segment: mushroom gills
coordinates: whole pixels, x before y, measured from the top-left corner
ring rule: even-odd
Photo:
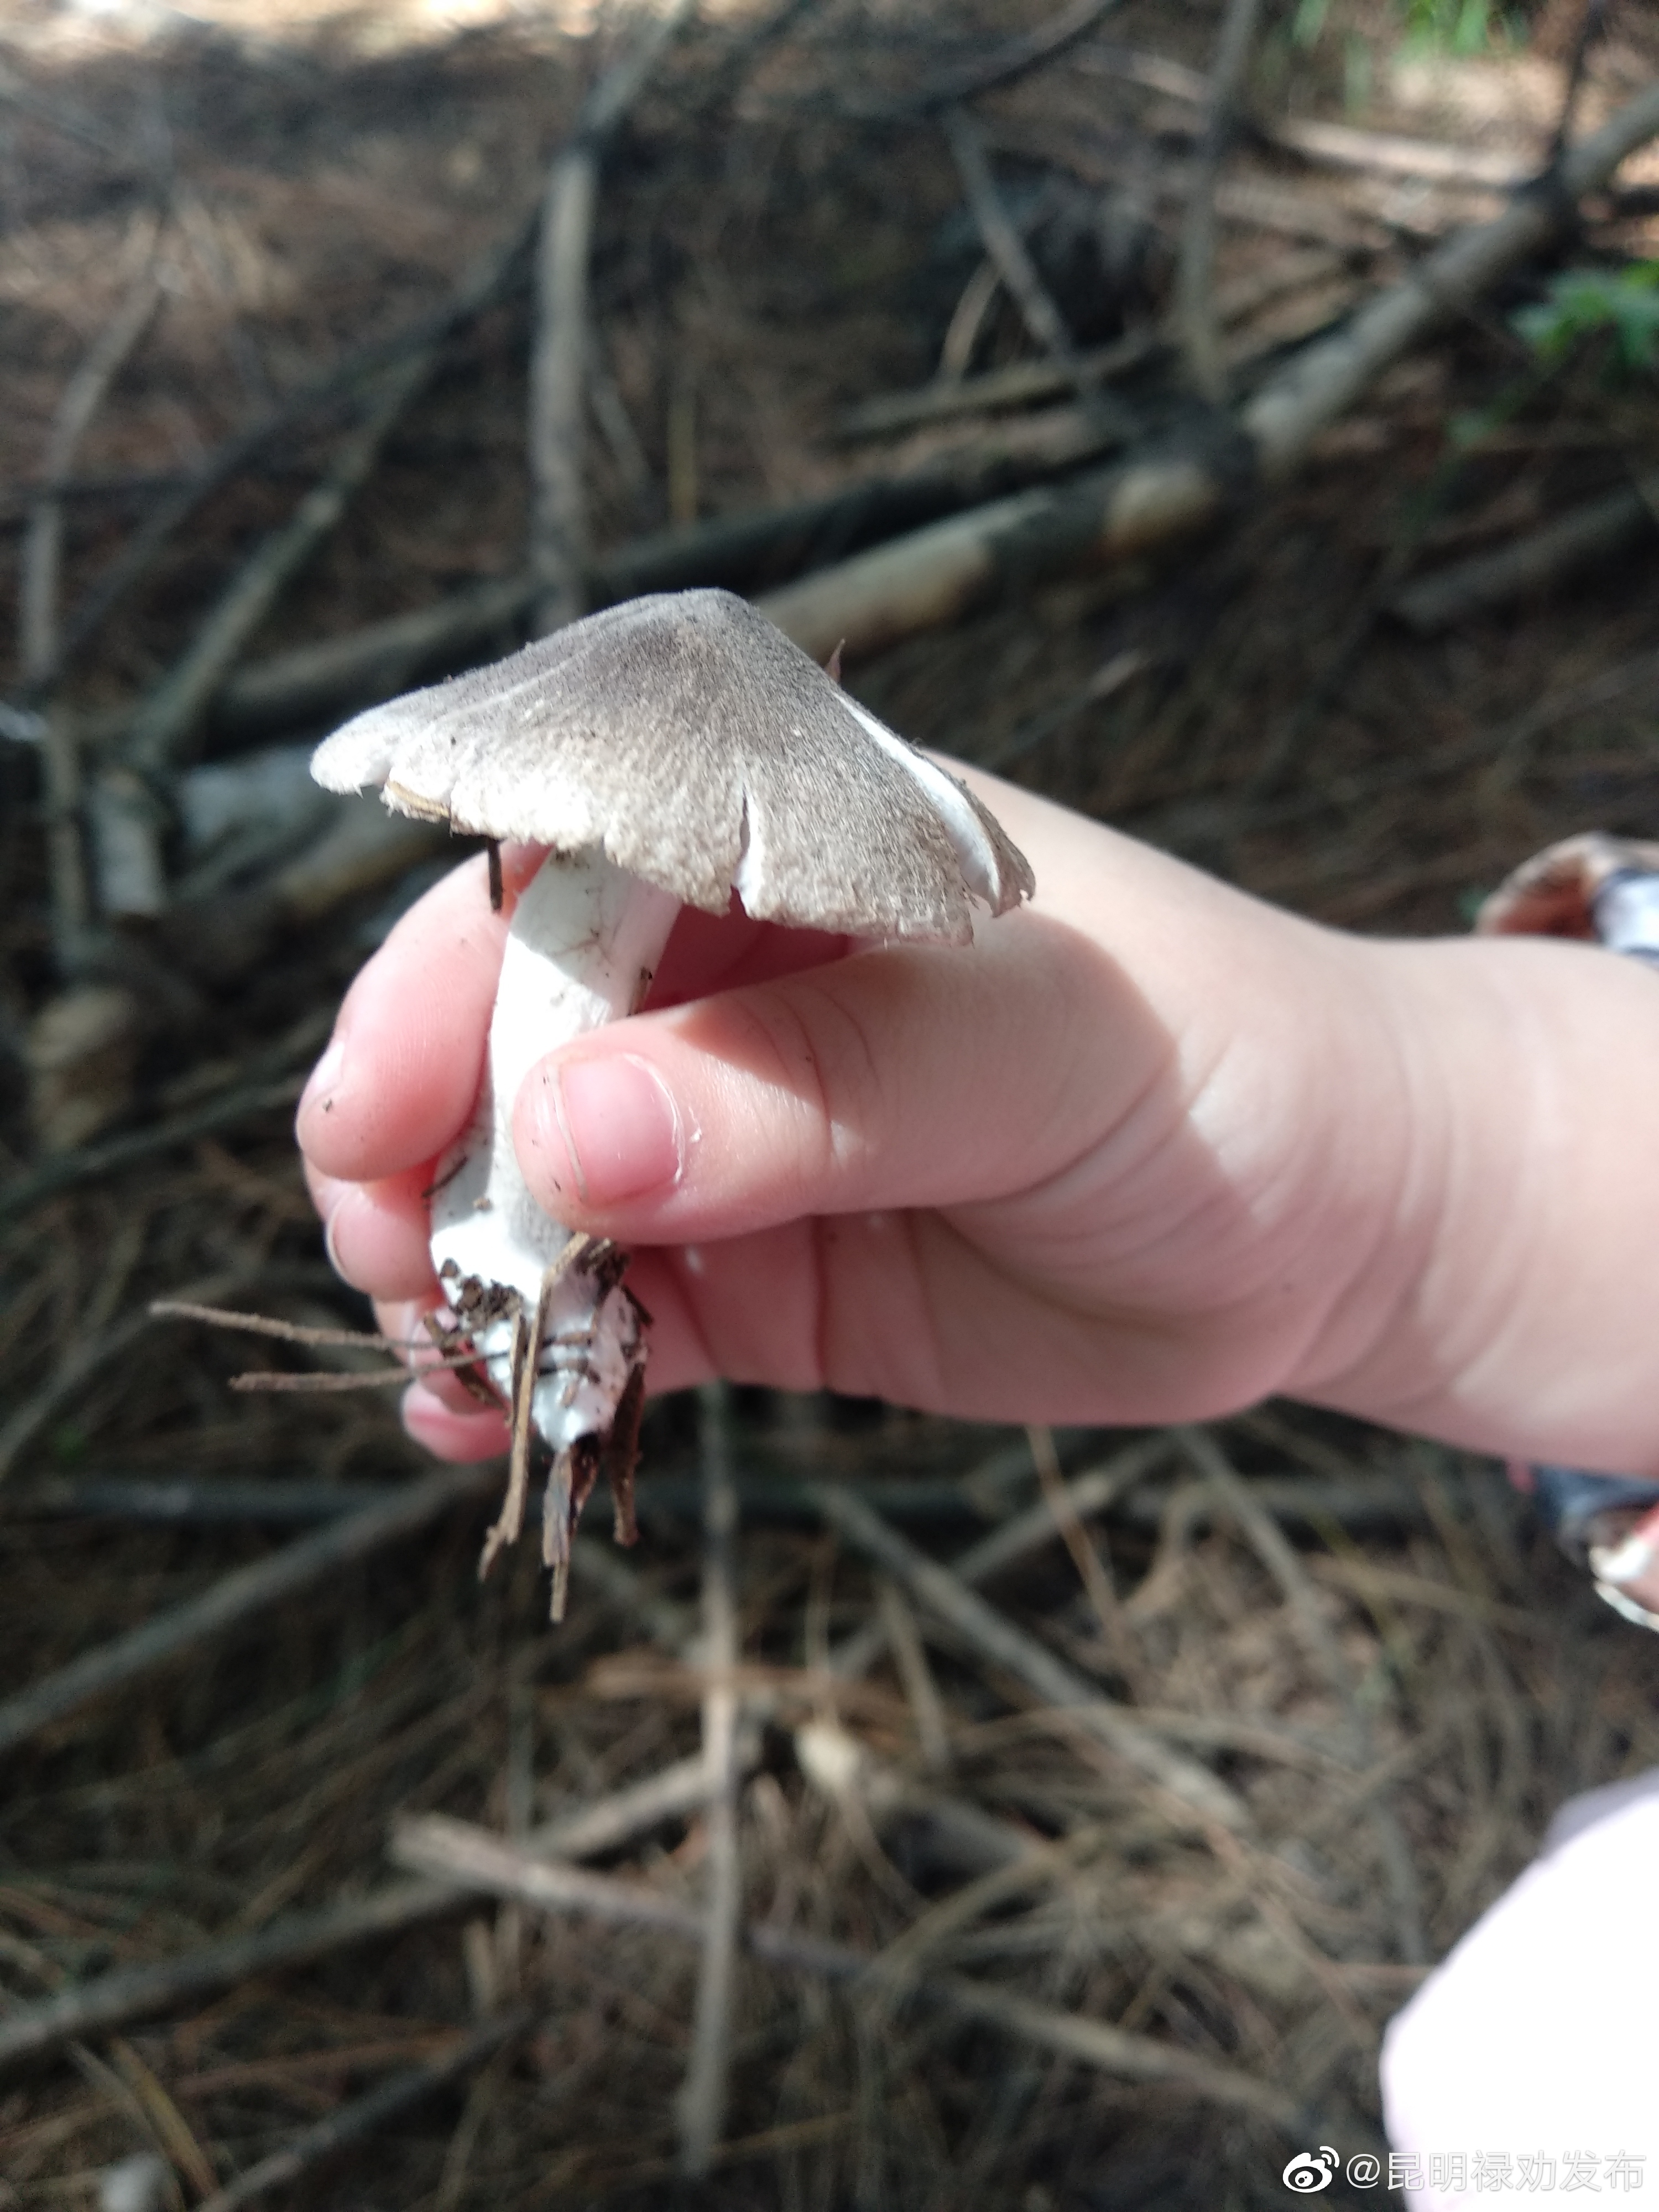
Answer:
[[[526,1187],[512,1139],[512,1104],[534,1065],[556,1048],[636,1008],[644,996],[680,906],[676,898],[591,852],[550,855],[519,899],[510,921],[482,1083],[466,1130],[438,1166],[432,1197],[431,1257],[456,1319],[447,1338],[476,1350],[478,1366],[510,1408],[514,1446],[507,1496],[481,1558],[481,1574],[522,1527],[532,1431],[554,1455],[544,1522],[544,1555],[554,1572],[554,1616],[561,1614],[571,1528],[603,1461],[610,1457],[621,1534],[632,1537],[628,1489],[647,1351],[643,1313],[620,1280],[623,1262],[613,1248],[581,1237],[543,1210]]]

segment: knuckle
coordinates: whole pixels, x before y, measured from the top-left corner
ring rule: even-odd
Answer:
[[[732,1006],[733,1057],[777,1097],[786,1118],[792,1168],[808,1177],[841,1173],[864,1154],[880,1117],[884,1088],[880,1057],[855,1006],[831,972],[820,981],[794,976],[787,990],[760,993]]]

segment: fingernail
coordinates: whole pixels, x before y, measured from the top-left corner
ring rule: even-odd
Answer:
[[[343,1281],[349,1282],[337,1248],[336,1238],[337,1224],[353,1194],[347,1191],[330,1212],[324,1224],[324,1237],[325,1256],[331,1269]]]
[[[337,1032],[315,1066],[301,1094],[297,1117],[301,1120],[316,1110],[325,1114],[331,1110],[334,1094],[341,1086],[345,1061],[345,1039],[343,1034]]]
[[[683,1171],[684,1158],[681,1118],[671,1095],[650,1064],[625,1054],[563,1063],[555,1073],[550,1092],[551,1110],[578,1193],[585,1205],[602,1207],[674,1186]]]

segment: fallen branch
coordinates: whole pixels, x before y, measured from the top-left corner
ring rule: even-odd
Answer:
[[[1452,563],[1413,581],[1393,597],[1389,609],[1419,634],[1430,635],[1562,581],[1654,533],[1659,480],[1652,480],[1645,489],[1626,486],[1572,509],[1540,528],[1493,551]]]
[[[19,594],[19,653],[25,696],[33,695],[54,665],[58,648],[58,593],[64,513],[58,485],[69,474],[80,445],[119,372],[146,331],[161,296],[161,283],[155,264],[160,228],[152,218],[142,266],[117,310],[65,386],[49,434],[41,488],[29,514],[21,561]]]
[[[988,161],[981,129],[963,109],[951,107],[944,117],[945,133],[983,246],[1018,309],[1028,331],[1085,406],[1109,429],[1125,438],[1135,427],[1128,410],[1106,393],[1100,376],[1078,352],[1073,336],[1042,278],[1020,233],[1004,206]]]
[[[57,488],[68,476],[80,445],[119,372],[148,329],[162,293],[155,260],[160,227],[152,218],[142,268],[113,316],[64,387],[48,439],[41,492],[30,511],[21,556],[19,594],[19,654],[24,696],[42,691],[57,661],[59,649],[58,606],[64,507]],[[73,726],[60,715],[48,713],[41,732],[49,866],[55,945],[61,970],[69,970],[91,915],[84,854],[79,750]]]
[[[1058,398],[1068,388],[1068,372],[1049,361],[1025,361],[946,383],[939,380],[918,388],[884,394],[847,411],[837,423],[838,435],[848,440],[880,437],[964,415],[1018,410]],[[1216,290],[1216,318],[1225,327],[1240,322],[1285,295],[1327,281],[1341,268],[1341,257],[1328,246],[1285,252],[1266,269],[1249,272]],[[1081,357],[1081,368],[1099,380],[1121,374],[1151,362],[1175,343],[1179,334],[1172,318],[1146,326]]]
[[[999,501],[884,545],[758,603],[803,647],[822,659],[841,641],[849,653],[866,654],[921,630],[953,621],[1000,590],[1081,565],[1118,559],[1193,533],[1220,515],[1240,482],[1279,483],[1296,471],[1316,439],[1392,362],[1445,321],[1464,311],[1505,271],[1563,230],[1573,201],[1607,181],[1628,154],[1659,131],[1659,84],[1656,82],[1565,158],[1559,192],[1538,191],[1521,196],[1493,222],[1460,233],[1431,254],[1409,277],[1380,295],[1334,337],[1311,343],[1246,403],[1229,438],[1202,424],[1160,453],[1149,453],[1062,485]]]
[[[1298,155],[1309,162],[1355,171],[1508,192],[1521,191],[1537,175],[1537,164],[1497,151],[1361,130],[1344,125],[1312,119],[1287,118],[1252,125],[1252,133],[1279,149]]]
[[[254,1934],[229,1937],[170,1960],[117,1970],[0,2016],[0,2069],[46,2053],[76,2038],[95,2035],[142,2019],[162,2014],[253,1977],[302,1966],[367,1941],[400,1933],[414,1924],[453,1912],[465,1903],[465,1893],[447,1884],[407,1880],[331,1908],[289,1915]]]
[[[428,670],[445,667],[493,646],[517,644],[536,590],[536,579],[527,572],[484,581],[426,606],[339,636],[289,650],[241,669],[229,678],[210,708],[209,726],[217,734],[240,738],[285,732],[357,705],[394,696]]]
[[[751,1922],[740,1931],[744,1950],[764,1965],[930,2000],[1037,2046],[1074,2058],[1117,2078],[1159,2082],[1293,2130],[1301,2118],[1294,2100],[1238,2069],[1194,2057],[1154,2039],[1027,2000],[1009,1989],[948,1974],[916,1980],[901,1964],[896,1969],[838,1944]],[[612,1925],[647,1928],[696,1944],[703,1939],[703,1915],[641,1883],[534,1860],[471,1825],[430,1814],[397,1827],[391,1849],[396,1863],[546,1911],[586,1916]]]
[[[1334,338],[1312,345],[1243,409],[1242,423],[1256,447],[1264,477],[1275,482],[1299,465],[1317,434],[1337,418],[1382,369],[1435,329],[1462,313],[1519,261],[1564,232],[1574,203],[1606,183],[1626,157],[1659,131],[1659,82],[1626,104],[1603,127],[1568,152],[1559,167],[1558,188],[1524,191],[1492,222],[1458,232],[1400,284],[1384,292]]]
[[[531,359],[528,443],[532,485],[530,561],[537,587],[532,629],[540,636],[563,625],[584,611],[581,582],[587,536],[584,465],[584,366],[587,343],[588,258],[598,175],[598,149],[582,141],[579,138],[552,165],[545,191],[537,263],[535,338]]]
[[[13,1749],[40,1730],[114,1689],[125,1687],[162,1665],[346,1566],[428,1526],[456,1506],[486,1496],[499,1486],[499,1469],[489,1463],[460,1470],[447,1469],[400,1489],[387,1500],[340,1518],[264,1559],[223,1577],[202,1595],[167,1608],[141,1626],[84,1655],[0,1704],[0,1753]]]
[[[900,1581],[922,1607],[964,1638],[994,1667],[1012,1675],[1188,1809],[1231,1831],[1245,1831],[1252,1823],[1243,1800],[1205,1767],[1172,1750],[1089,1681],[976,1595],[958,1576],[917,1549],[871,1508],[831,1484],[813,1484],[810,1489],[826,1523]]]
[[[77,665],[110,616],[150,570],[160,553],[204,501],[262,453],[372,377],[396,368],[409,356],[441,344],[489,304],[512,276],[532,239],[532,221],[524,218],[490,257],[498,276],[496,288],[480,293],[469,270],[450,297],[389,334],[366,341],[306,384],[264,417],[219,446],[161,501],[67,621],[53,662],[23,695],[23,704],[37,704],[59,685],[68,668]]]
[[[600,77],[583,102],[572,137],[551,164],[544,191],[536,270],[536,319],[530,375],[529,449],[532,489],[530,563],[538,588],[532,627],[541,636],[583,612],[583,578],[586,562],[586,516],[584,459],[586,362],[588,343],[588,270],[599,164],[603,151],[642,89],[659,58],[691,13],[692,0],[674,0],[662,14],[651,18],[629,52]]]
[[[1199,452],[1176,451],[1054,487],[1021,493],[896,540],[757,601],[763,611],[815,659],[824,659],[839,642],[853,655],[866,656],[917,632],[949,624],[1001,590],[1092,562],[1120,559],[1198,531],[1223,511],[1230,472]]]
[[[1419,139],[1312,119],[1247,116],[1239,119],[1251,139],[1318,164],[1356,171],[1503,191],[1516,191],[1537,175],[1538,164],[1494,150]],[[1078,65],[1088,73],[1134,83],[1188,106],[1206,106],[1210,96],[1210,81],[1201,73],[1156,53],[1099,43],[1079,56]]]
[[[386,375],[362,421],[289,522],[261,544],[223,594],[179,663],[156,688],[135,715],[125,750],[128,761],[141,775],[154,778],[177,766],[202,723],[210,697],[279,598],[343,519],[347,507],[372,471],[386,439],[434,368],[438,348],[425,348]],[[491,265],[478,279],[481,289],[492,290],[496,272]]]
[[[527,2011],[519,2010],[487,2021],[466,2035],[459,2036],[447,2051],[421,2065],[401,2071],[360,2097],[343,2104],[301,2133],[281,2150],[265,2157],[234,2180],[201,2200],[197,2212],[236,2212],[274,2190],[295,2183],[338,2151],[375,2133],[388,2122],[476,2067],[507,2043],[526,2033],[533,2018]]]
[[[820,547],[844,550],[915,529],[1003,489],[1078,465],[1120,442],[1117,434],[1090,423],[1079,408],[1064,408],[989,432],[949,457],[900,476],[870,477],[816,498],[656,532],[594,558],[583,578],[583,597],[596,607],[646,592],[713,584],[741,590],[765,572],[818,566]],[[208,709],[208,726],[216,736],[238,739],[284,732],[393,695],[428,673],[447,672],[473,657],[520,642],[539,586],[528,568],[347,635],[276,654],[231,675]],[[88,744],[106,738],[126,720],[88,716],[82,732]]]
[[[1175,317],[1188,381],[1201,398],[1216,406],[1225,398],[1225,380],[1220,350],[1220,320],[1214,299],[1213,274],[1216,219],[1215,191],[1239,94],[1245,80],[1261,9],[1261,0],[1227,0],[1206,97],[1206,114],[1190,179],[1176,267]]]
[[[1569,62],[1561,102],[1550,146],[1549,167],[1552,171],[1559,165],[1566,149],[1573,118],[1583,87],[1590,52],[1605,30],[1606,0],[1584,0]]]

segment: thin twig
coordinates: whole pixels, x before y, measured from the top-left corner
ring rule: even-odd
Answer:
[[[1025,1511],[1012,1516],[951,1562],[951,1572],[970,1588],[976,1588],[1010,1565],[1048,1545],[1059,1532],[1049,1500],[1042,1498]],[[1131,1444],[1100,1468],[1086,1471],[1065,1487],[1067,1507],[1080,1520],[1103,1510],[1144,1480],[1170,1456],[1171,1445],[1161,1433]],[[878,1614],[838,1646],[830,1656],[830,1666],[838,1677],[855,1680],[876,1663],[887,1643],[887,1625]]]
[[[175,1147],[294,1103],[304,1085],[304,1073],[278,1074],[276,1069],[311,1054],[331,1026],[332,1012],[320,1011],[305,1018],[272,1051],[257,1055],[240,1082],[216,1097],[149,1127],[131,1131],[43,1161],[40,1165],[0,1188],[0,1224],[16,1218],[64,1193],[99,1181]]]
[[[91,908],[83,837],[82,783],[79,746],[73,725],[63,714],[48,708],[44,716],[40,738],[43,758],[43,781],[55,951],[60,973],[70,973],[90,918]]]
[[[884,436],[960,416],[1024,408],[1054,399],[1070,387],[1069,372],[1050,361],[1024,361],[949,382],[937,379],[927,386],[882,394],[847,411],[837,420],[837,435],[848,441]],[[1341,269],[1341,258],[1328,246],[1316,246],[1279,254],[1272,263],[1218,288],[1215,299],[1217,317],[1224,326],[1238,323],[1288,294],[1327,283]],[[1146,325],[1081,357],[1085,372],[1103,380],[1142,367],[1164,352],[1179,335],[1171,319],[1158,325]]]
[[[406,1880],[330,1908],[289,1915],[252,1935],[234,1936],[157,1964],[117,1969],[0,2017],[0,2068],[46,2053],[79,2036],[91,2035],[162,2014],[258,1975],[303,1965],[345,1948],[454,1911],[466,1899],[453,1884]]]
[[[1121,1675],[1133,1686],[1139,1670],[1136,1655],[1111,1577],[1091,1540],[1061,1475],[1052,1434],[1047,1428],[1034,1427],[1029,1431],[1033,1458],[1038,1470],[1044,1499],[1095,1612],[1103,1638]]]
[[[445,2053],[414,2068],[401,2071],[362,2095],[343,2104],[199,2203],[198,2212],[235,2212],[275,2190],[292,2185],[341,2149],[374,2133],[391,2120],[479,2064],[507,2042],[526,2033],[533,2018],[527,2011],[519,2010],[489,2021],[456,2040]]]
[[[927,1659],[925,1644],[908,1597],[896,1582],[884,1574],[878,1581],[878,1616],[883,1625],[911,1713],[924,1767],[938,1775],[947,1773],[951,1765],[949,1725],[945,1705]]]
[[[1654,533],[1655,513],[1639,488],[1621,488],[1567,510],[1543,526],[1494,550],[1435,569],[1393,592],[1388,608],[1420,635],[1433,634],[1554,584]]]
[[[69,668],[77,664],[110,617],[151,570],[163,549],[205,499],[270,446],[300,428],[307,420],[383,371],[394,368],[411,355],[441,344],[489,304],[512,276],[532,238],[533,217],[520,219],[490,257],[496,275],[494,287],[480,288],[470,269],[448,298],[400,329],[364,342],[303,386],[264,417],[224,441],[161,501],[67,621],[53,665],[23,694],[25,704],[37,704],[60,684]]]
[[[40,493],[30,513],[21,561],[19,601],[19,654],[25,690],[33,690],[51,669],[58,653],[59,574],[64,515],[56,485],[68,476],[82,441],[118,374],[146,331],[162,295],[155,262],[161,226],[151,216],[141,266],[120,305],[64,387],[49,435]]]
[[[148,1311],[142,1310],[127,1313],[107,1327],[97,1327],[76,1338],[54,1370],[0,1425],[0,1484],[3,1484],[26,1448],[61,1407],[81,1394],[90,1379],[111,1364],[146,1333],[149,1321]],[[209,1297],[242,1290],[258,1279],[259,1269],[243,1267],[212,1276],[196,1286]]]
[[[709,1795],[707,1759],[701,1751],[586,1806],[578,1806],[532,1831],[523,1846],[531,1856],[560,1858],[586,1858],[615,1850],[668,1821],[692,1815],[705,1807]],[[758,1727],[739,1727],[734,1740],[734,1768],[740,1778],[752,1772],[762,1753],[762,1735]]]
[[[942,1975],[916,1983],[913,1993],[1120,2078],[1154,2081],[1261,2117],[1281,2127],[1295,2127],[1300,2117],[1293,2100],[1240,2069],[1198,2057],[1144,2036],[1021,1998],[1008,1988]],[[611,1924],[648,1928],[696,1944],[704,1939],[704,1915],[641,1883],[532,1859],[470,1824],[432,1815],[398,1826],[391,1852],[397,1863],[498,1896],[512,1896],[548,1911],[585,1915]],[[769,1966],[879,1988],[895,1982],[904,1994],[913,1994],[908,1973],[886,1974],[881,1961],[842,1946],[762,1923],[750,1923],[740,1932],[746,1953]]]
[[[289,521],[262,543],[222,594],[178,664],[161,682],[134,717],[125,752],[132,766],[147,776],[162,775],[179,763],[191,745],[214,693],[280,597],[342,520],[352,498],[370,477],[386,438],[434,368],[439,349],[434,345],[420,351],[386,374],[359,424]]]
[[[147,1310],[153,1318],[197,1321],[223,1330],[258,1334],[299,1346],[315,1348],[357,1347],[385,1351],[426,1347],[429,1341],[424,1337],[393,1338],[374,1332],[304,1326],[274,1316],[243,1312],[174,1298],[152,1300]]]
[[[854,1800],[866,1826],[877,1832],[896,1818],[919,1819],[924,1825],[932,1853],[956,1868],[975,1875],[1023,1857],[1037,1841],[1032,1832],[956,1793],[947,1791],[872,1753],[867,1744],[836,1722],[818,1718],[803,1723],[794,1733],[797,1762],[815,1788],[842,1807]]]
[[[98,2033],[177,2007],[260,1974],[303,1964],[456,1911],[473,1893],[453,1883],[418,1880],[397,1881],[375,1893],[325,1910],[289,1914],[252,1936],[234,1936],[155,1965],[118,1969],[0,2019],[0,2065],[46,2052],[79,2035]],[[668,1819],[693,1812],[707,1796],[706,1770],[701,1754],[555,1818],[525,1838],[524,1850],[570,1859],[591,1856],[623,1846]],[[652,1597],[608,1547],[579,1540],[573,1559],[578,1571],[592,1566],[607,1595],[654,1638],[677,1649],[684,1634],[678,1608]],[[742,1735],[738,1751],[747,1770],[760,1756],[758,1731]]]
[[[1215,406],[1226,398],[1213,280],[1215,233],[1215,187],[1255,37],[1261,0],[1228,0],[1211,73],[1206,121],[1194,164],[1181,240],[1176,284],[1177,322],[1188,380],[1200,397]]]
[[[404,1387],[417,1378],[420,1371],[466,1372],[481,1368],[480,1357],[475,1351],[422,1359],[419,1371],[398,1364],[368,1372],[331,1373],[313,1371],[250,1370],[228,1377],[226,1388],[240,1395],[337,1395]]]
[[[1056,1539],[1055,1518],[1045,1497],[1005,1521],[951,1560],[951,1571],[972,1589]],[[1095,1467],[1066,1485],[1066,1502],[1080,1518],[1096,1513],[1154,1471],[1171,1454],[1167,1437],[1152,1436],[1115,1454],[1103,1467]],[[887,1626],[878,1613],[836,1647],[829,1664],[846,1681],[855,1681],[878,1662],[887,1645]],[[1028,1463],[1031,1445],[1027,1437],[1024,1457]]]
[[[1054,16],[1031,30],[1010,38],[982,57],[945,71],[912,94],[890,98],[844,94],[837,103],[842,113],[862,121],[900,121],[924,116],[1014,82],[1061,57],[1119,4],[1119,0],[1073,0]]]
[[[1568,65],[1559,111],[1547,156],[1546,174],[1553,175],[1559,169],[1567,148],[1575,114],[1584,81],[1590,52],[1605,29],[1607,0],[1585,0]]]
[[[707,1891],[691,2053],[678,2104],[680,2170],[691,2178],[707,2174],[724,2130],[728,2089],[732,2002],[742,1902],[742,1875],[738,1830],[738,1698],[730,1677],[740,1661],[736,1567],[738,1506],[732,1461],[730,1389],[716,1381],[699,1393],[704,1534],[702,1662],[711,1675],[703,1698],[702,1723],[706,1784]]]
[[[943,126],[969,208],[984,245],[1035,341],[1063,372],[1085,406],[1120,436],[1130,436],[1137,425],[1128,409],[1108,395],[1099,375],[1079,353],[1072,334],[1048,289],[1018,229],[1005,209],[988,160],[980,128],[964,109],[951,108],[943,117]]]
[[[519,245],[517,235],[485,255],[465,274],[445,309],[439,332],[384,372],[359,423],[289,521],[260,545],[222,595],[185,653],[140,708],[128,735],[125,758],[140,775],[154,780],[175,766],[194,738],[214,694],[281,595],[341,521],[350,501],[372,473],[386,440],[438,365],[444,339],[456,323],[477,314],[495,295]]]
[[[142,267],[118,309],[64,388],[48,441],[41,491],[30,512],[20,559],[19,654],[25,696],[43,688],[58,654],[58,605],[64,510],[55,487],[69,475],[78,448],[120,370],[146,331],[162,293],[155,263],[161,225],[152,217]],[[55,945],[61,969],[71,966],[91,914],[84,854],[79,750],[73,726],[59,714],[47,713],[42,732],[49,866]]]
[[[1198,1763],[1172,1750],[1138,1723],[1130,1711],[1105,1698],[1101,1691],[981,1599],[953,1572],[913,1546],[870,1507],[830,1484],[812,1484],[808,1488],[826,1523],[900,1580],[923,1607],[967,1639],[981,1657],[1016,1678],[1199,1817],[1241,1832],[1251,1826],[1249,1812],[1237,1795]]]
[[[457,1506],[486,1496],[500,1481],[495,1468],[485,1465],[432,1474],[382,1502],[332,1522],[267,1558],[223,1577],[204,1593],[162,1611],[139,1627],[84,1655],[0,1704],[0,1753],[100,1696],[130,1683],[343,1567],[424,1528]]]
[[[1306,1650],[1346,1711],[1349,1754],[1355,1765],[1373,1764],[1376,1756],[1373,1733],[1348,1664],[1328,1622],[1316,1588],[1283,1533],[1255,1499],[1209,1431],[1190,1428],[1179,1432],[1182,1447],[1236,1522],[1279,1587]],[[1396,1942],[1406,1963],[1421,1964],[1429,1957],[1419,1888],[1408,1844],[1390,1807],[1379,1800],[1369,1814],[1393,1902]]]
[[[1101,1850],[1103,1832],[1100,1826],[1090,1822],[1058,1838],[1031,1841],[1024,1851],[954,1891],[922,1912],[879,1954],[880,1969],[901,1983],[915,1978],[920,1960],[969,1927],[992,1908],[1075,1872],[1078,1861]]]

